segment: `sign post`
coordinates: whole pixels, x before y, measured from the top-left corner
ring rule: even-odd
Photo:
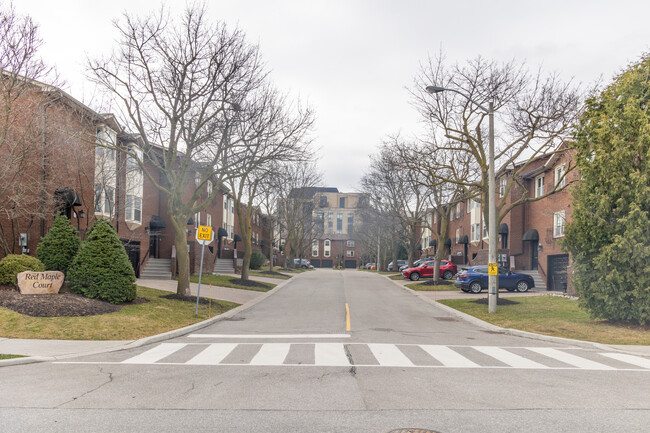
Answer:
[[[200,268],[197,293],[197,298],[195,316],[198,316],[198,307],[199,303],[202,272],[205,245],[213,242],[214,238],[214,234],[211,226],[199,226],[196,232],[196,239],[202,246],[201,251]]]

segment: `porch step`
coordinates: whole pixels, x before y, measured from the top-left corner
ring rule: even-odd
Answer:
[[[213,274],[231,274],[235,272],[232,259],[217,259],[213,270]]]
[[[516,270],[513,272],[520,273],[530,275],[533,279],[535,283],[535,289],[538,290],[547,290],[546,283],[544,279],[540,276],[538,271],[536,270]]]
[[[172,275],[171,270],[171,259],[166,259],[150,258],[147,263],[141,271],[140,276],[141,279],[171,279]]]

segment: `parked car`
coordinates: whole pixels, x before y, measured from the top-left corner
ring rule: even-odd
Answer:
[[[376,263],[366,263],[364,267],[365,269],[369,270],[374,268],[375,264]]]
[[[418,267],[420,266],[424,263],[435,259],[432,257],[427,257],[425,258],[421,258],[415,261],[412,267]],[[401,272],[410,267],[408,265],[408,260],[407,263],[399,268],[400,273]]]
[[[433,277],[433,274],[435,266],[435,260],[429,260],[419,266],[405,269],[402,273],[403,277],[417,282],[421,277]],[[446,260],[441,260],[440,265],[440,276],[445,279],[451,279],[457,273],[457,266],[454,264]]]
[[[309,260],[305,259],[301,259],[295,258],[294,261],[294,265],[295,267],[299,267],[307,269],[309,268],[309,269],[313,268]]]
[[[479,293],[484,289],[488,289],[488,266],[474,266],[458,274],[454,283],[454,285],[466,292]],[[530,275],[512,272],[499,266],[498,271],[498,278],[499,288],[504,288],[510,291],[526,292],[530,289],[535,287],[533,278]]]
[[[408,264],[408,260],[397,260],[397,269],[401,269],[402,266],[407,266]],[[387,269],[389,271],[393,271],[394,269],[393,262],[390,262]]]

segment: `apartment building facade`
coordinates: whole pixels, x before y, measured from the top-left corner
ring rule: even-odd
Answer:
[[[572,169],[572,152],[568,150],[539,157],[529,164],[520,176],[520,184],[514,183],[506,195],[507,178],[513,175],[513,171],[504,171],[497,175],[496,203],[512,204],[524,196],[531,200],[517,205],[503,217],[498,226],[498,263],[510,270],[536,271],[548,290],[570,291],[570,255],[562,250],[561,241],[564,235],[564,228],[571,217],[572,183],[579,180],[577,171]],[[451,205],[448,235],[443,242],[444,255],[457,265],[464,266],[487,264],[489,238],[481,204],[473,199],[468,199]],[[438,250],[437,237],[426,227],[423,231],[422,250],[424,255],[432,255]],[[431,209],[427,213],[425,225],[439,231],[440,223],[438,214]],[[563,189],[549,196],[542,197],[557,187]]]

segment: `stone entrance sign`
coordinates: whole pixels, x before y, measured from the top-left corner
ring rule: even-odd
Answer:
[[[17,274],[18,285],[21,294],[57,294],[62,286],[64,279],[64,274],[59,271],[53,271],[39,272],[25,271]]]

